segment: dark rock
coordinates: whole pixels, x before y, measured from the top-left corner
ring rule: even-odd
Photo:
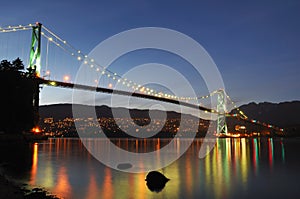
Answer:
[[[146,184],[149,190],[155,192],[160,192],[165,186],[165,184],[171,179],[166,178],[163,174],[157,171],[152,171],[148,173],[145,180],[147,182]]]

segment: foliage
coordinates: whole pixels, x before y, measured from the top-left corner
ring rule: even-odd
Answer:
[[[19,58],[16,59],[11,62],[7,60],[2,60],[0,63],[0,71],[17,71],[24,70],[24,65],[21,59]]]

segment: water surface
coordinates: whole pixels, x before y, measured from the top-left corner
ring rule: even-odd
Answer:
[[[274,198],[297,198],[300,193],[300,175],[299,171],[300,165],[299,157],[300,139],[260,138],[248,139],[243,138],[239,139],[218,139],[213,150],[203,159],[198,159],[198,153],[203,141],[202,139],[196,139],[186,153],[179,159],[168,166],[159,171],[171,179],[160,192],[153,192],[148,189],[145,182],[146,173],[135,174],[118,171],[104,165],[91,156],[85,148],[80,139],[52,139],[34,144],[31,144],[20,153],[23,158],[14,162],[16,171],[10,174],[15,178],[27,183],[32,187],[43,187],[58,196],[65,198],[150,198]],[[113,142],[118,146],[131,151],[145,152],[157,149],[167,144],[170,140],[162,139],[140,140],[117,139]],[[90,142],[102,148],[108,146],[107,141],[100,139],[85,140],[86,144]],[[179,148],[181,145],[175,145],[173,149]]]

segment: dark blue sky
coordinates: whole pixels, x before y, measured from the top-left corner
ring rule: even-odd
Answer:
[[[119,32],[134,28],[151,26],[169,28],[179,31],[191,37],[200,43],[212,57],[222,74],[226,89],[229,95],[240,104],[252,101],[260,102],[265,101],[278,102],[283,101],[300,100],[300,15],[300,1],[250,1],[246,3],[241,1],[157,1],[153,0],[117,1],[79,1],[75,0],[69,1],[56,0],[46,1],[11,1],[1,1],[0,26],[26,24],[39,21],[76,47],[87,53],[93,49],[98,43]],[[51,103],[51,100],[44,100],[44,103]]]

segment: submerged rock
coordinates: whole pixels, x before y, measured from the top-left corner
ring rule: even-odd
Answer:
[[[164,188],[166,183],[170,180],[161,173],[157,171],[152,171],[148,173],[145,180],[147,182],[146,184],[148,188],[150,191],[159,192]]]
[[[133,165],[129,163],[120,163],[122,164],[118,164],[117,168],[123,170],[125,170],[133,167]]]

